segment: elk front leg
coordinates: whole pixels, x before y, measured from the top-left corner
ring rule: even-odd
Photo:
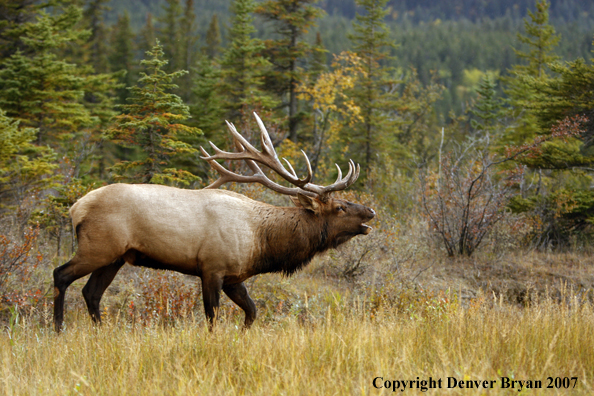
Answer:
[[[245,285],[242,281],[241,283],[226,285],[223,286],[223,290],[228,297],[241,308],[245,311],[245,317],[244,328],[249,328],[256,318],[257,312],[256,306],[253,301],[250,297]]]
[[[204,275],[202,278],[202,283],[203,301],[205,312],[208,322],[209,329],[211,332],[216,319],[218,315],[220,294],[223,282],[221,277],[214,275]]]

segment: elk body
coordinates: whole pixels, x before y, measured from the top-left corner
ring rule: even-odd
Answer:
[[[104,292],[124,264],[171,270],[201,277],[205,312],[211,326],[216,315],[221,290],[245,312],[245,326],[249,327],[256,318],[256,308],[243,282],[254,275],[271,272],[292,273],[308,263],[316,254],[337,246],[357,235],[368,234],[372,228],[364,224],[376,215],[373,210],[362,205],[330,197],[330,192],[346,188],[356,180],[359,169],[350,161],[348,174],[343,178],[340,172],[336,183],[323,187],[311,183],[311,166],[305,179],[299,179],[290,165],[288,172],[280,163],[261,120],[256,115],[262,134],[262,152],[255,149],[228,123],[239,151],[234,153],[223,152],[211,144],[217,153],[211,157],[203,150],[204,158],[220,173],[220,178],[208,188],[201,190],[187,190],[157,185],[113,184],[90,192],[73,205],[70,212],[78,241],[78,251],[70,261],[54,270],[54,285],[55,289],[54,316],[56,331],[60,331],[63,321],[65,291],[73,281],[91,273],[82,292],[92,319],[100,323],[100,301]],[[230,181],[245,182],[259,182],[276,191],[293,196],[296,207],[278,207],[252,200],[240,194],[213,188]],[[254,173],[249,176],[235,174],[221,166],[215,159],[245,160]],[[290,188],[274,183],[264,175],[257,163],[267,166],[297,187]]]

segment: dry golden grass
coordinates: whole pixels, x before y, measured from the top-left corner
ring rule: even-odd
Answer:
[[[509,394],[510,389],[501,389],[501,376],[522,380],[541,380],[544,388],[520,394],[563,395],[567,394],[588,395],[594,393],[594,310],[591,304],[578,301],[578,297],[569,297],[563,305],[544,300],[527,308],[518,308],[480,297],[464,308],[454,300],[440,307],[426,306],[416,314],[381,307],[373,312],[355,299],[328,299],[326,315],[304,319],[298,315],[287,315],[276,321],[258,321],[248,332],[239,330],[234,319],[223,320],[212,334],[207,331],[202,322],[187,318],[172,326],[139,326],[111,315],[100,328],[93,327],[85,312],[76,309],[67,316],[65,332],[58,336],[40,321],[21,318],[20,323],[4,330],[0,336],[0,394],[5,395],[305,395],[363,395],[386,394],[392,391],[372,387],[374,378],[380,376],[387,380],[443,379],[443,388],[447,386],[447,377],[468,380],[496,380],[494,389],[431,389],[428,394],[492,395]],[[545,389],[548,377],[579,377],[575,389]],[[417,395],[418,389],[407,389],[404,393]]]

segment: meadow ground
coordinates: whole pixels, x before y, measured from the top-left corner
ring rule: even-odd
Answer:
[[[426,268],[417,263],[408,284],[387,277],[385,282],[372,282],[364,276],[360,281],[347,281],[326,273],[332,267],[322,258],[292,279],[269,274],[250,279],[248,286],[259,308],[259,318],[249,331],[240,330],[242,315],[225,296],[217,329],[209,334],[202,317],[201,298],[195,296],[200,283],[180,275],[165,274],[139,288],[138,281],[157,272],[130,268],[116,278],[103,303],[105,321],[101,327],[92,327],[80,295],[83,280],[69,288],[65,332],[56,336],[51,325],[51,303],[8,312],[0,336],[0,395],[377,395],[396,392],[406,394],[498,395],[503,394],[594,395],[594,306],[591,301],[591,264],[587,255],[512,254],[504,257],[473,263],[438,263]],[[430,377],[439,388],[419,390]],[[506,281],[513,286],[507,292],[494,290]],[[485,291],[488,278],[492,290]]]

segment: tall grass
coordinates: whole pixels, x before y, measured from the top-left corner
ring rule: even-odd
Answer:
[[[241,331],[233,319],[223,319],[213,333],[208,333],[203,321],[189,317],[171,326],[133,324],[116,316],[108,316],[103,326],[95,328],[82,310],[70,312],[65,332],[57,336],[43,320],[21,317],[15,310],[13,319],[0,336],[0,394],[5,395],[264,395],[370,395],[392,393],[391,389],[377,389],[372,385],[375,377],[384,377],[377,384],[390,380],[443,379],[443,389],[429,390],[428,394],[492,395],[509,394],[510,389],[501,389],[501,377],[519,380],[542,380],[543,389],[525,390],[520,394],[564,395],[568,394],[585,395],[594,393],[594,310],[591,304],[569,296],[562,305],[545,298],[525,308],[511,306],[482,296],[463,308],[454,298],[436,308],[430,305],[416,312],[381,307],[373,311],[355,299],[329,300],[325,314],[305,320],[298,315],[288,315],[277,321],[257,322],[249,331]],[[455,377],[459,380],[496,380],[494,389],[447,389],[447,377]],[[546,389],[548,377],[578,377],[575,389]],[[418,389],[407,389],[403,393],[418,394]]]

